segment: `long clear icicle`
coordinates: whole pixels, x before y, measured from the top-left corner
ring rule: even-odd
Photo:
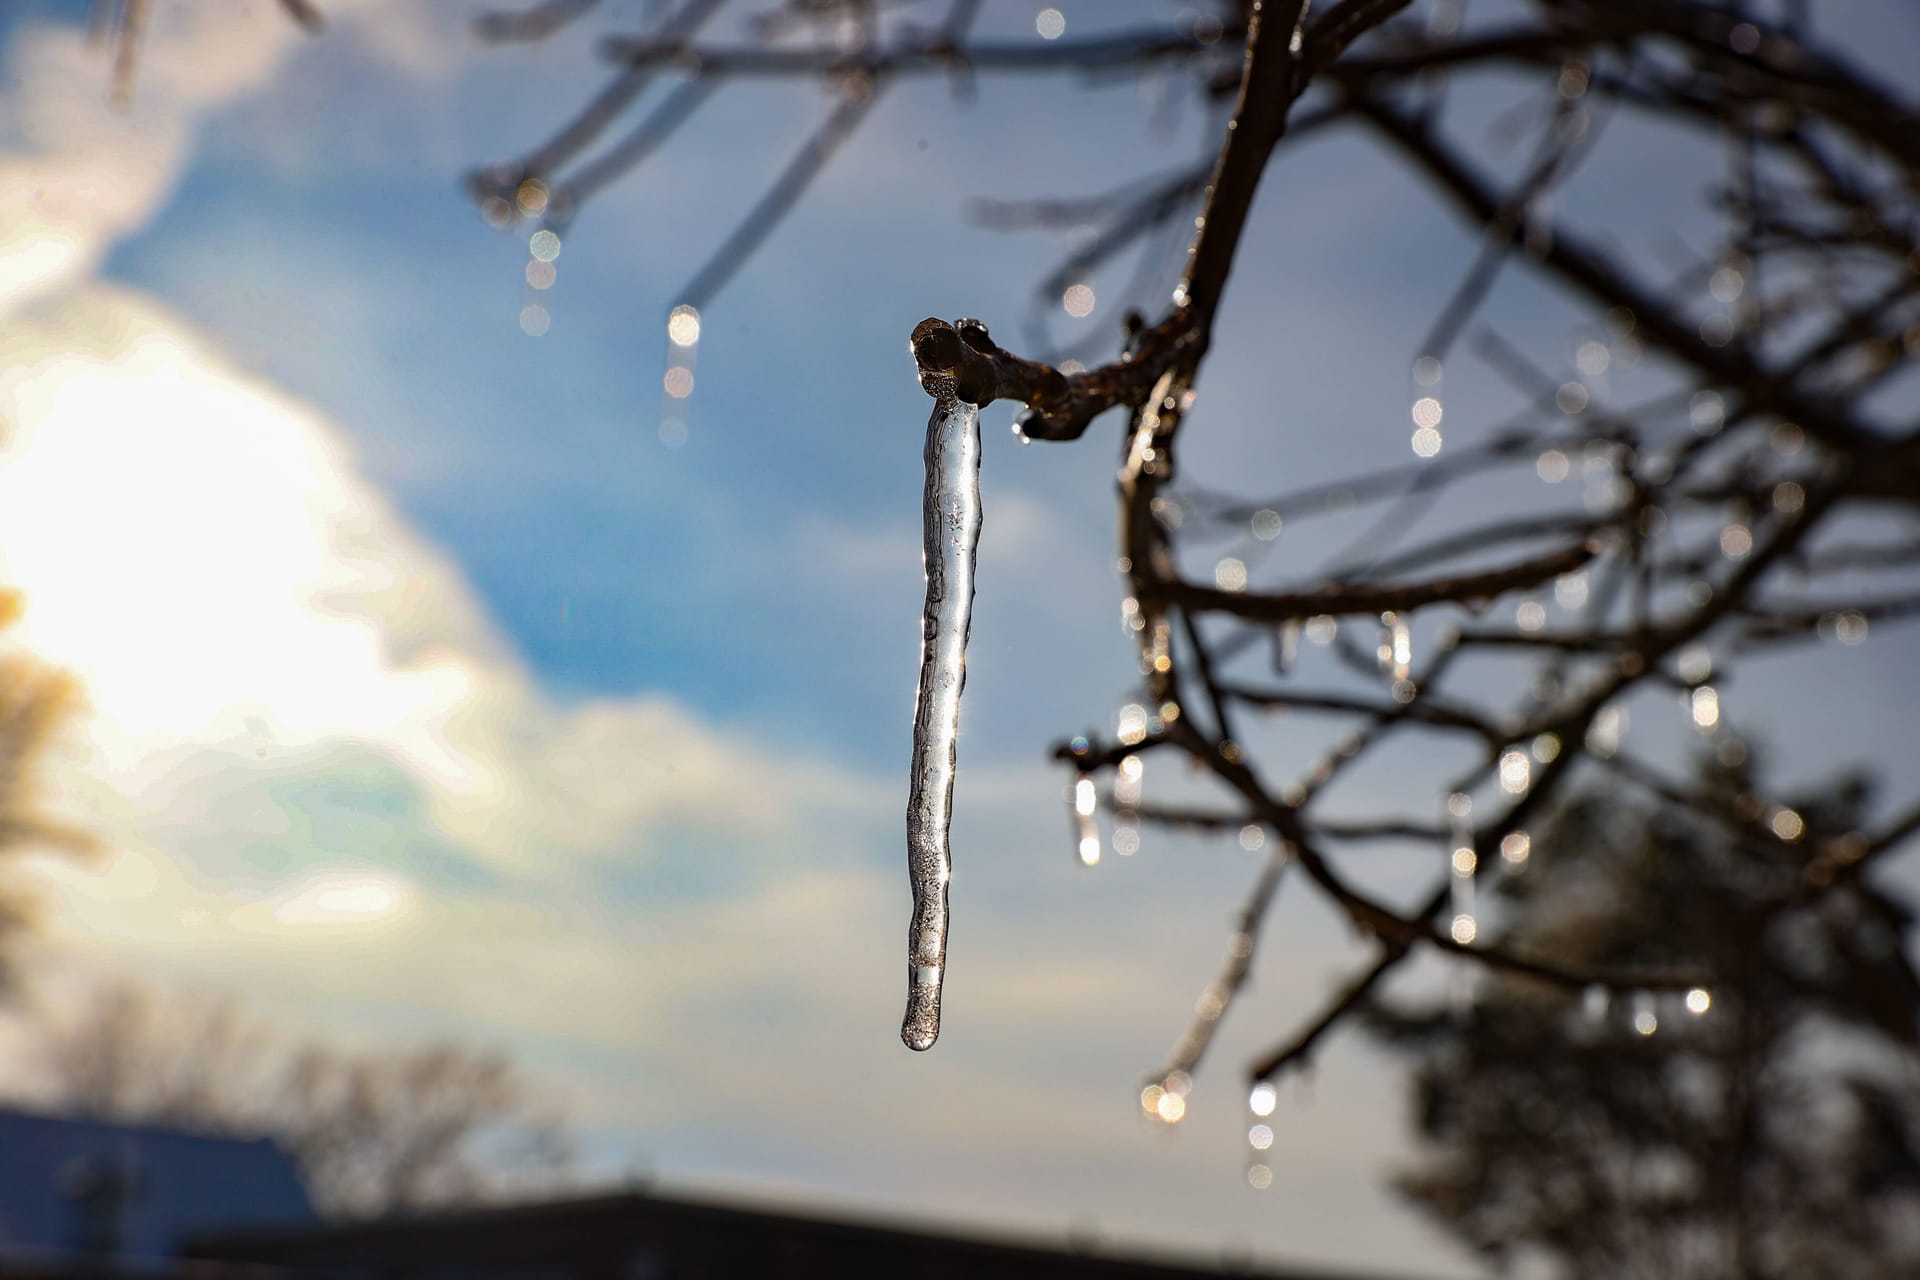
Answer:
[[[902,1029],[902,1040],[915,1051],[931,1048],[938,1036],[948,920],[948,888],[951,872],[949,833],[956,762],[959,703],[965,680],[965,648],[968,640],[982,508],[978,489],[981,448],[977,409],[948,389],[940,387],[929,423],[925,450],[924,551],[927,589],[923,620],[923,653],[916,704],[911,785],[907,816],[908,863],[914,902],[908,942],[908,1003]]]

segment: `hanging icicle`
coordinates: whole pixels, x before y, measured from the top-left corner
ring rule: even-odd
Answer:
[[[924,612],[923,655],[917,699],[908,823],[909,866],[914,898],[909,951],[909,1000],[901,1036],[911,1049],[927,1050],[938,1037],[951,868],[949,832],[956,761],[959,703],[963,687],[981,509],[978,486],[980,443],[977,407],[951,396],[937,401],[930,420],[925,454],[927,474],[923,512],[927,590]]]
[[[1475,911],[1475,878],[1478,866],[1477,849],[1471,822],[1472,800],[1466,793],[1454,793],[1448,797],[1446,807],[1449,820],[1451,925],[1450,936],[1462,946],[1471,944],[1479,933]]]
[[[935,399],[926,437],[923,515],[924,559],[927,586],[923,617],[923,651],[916,706],[907,829],[908,861],[914,902],[909,934],[908,1000],[901,1039],[916,1052],[930,1048],[938,1038],[948,922],[948,889],[951,873],[949,838],[956,762],[959,706],[965,679],[965,662],[982,514],[979,489],[980,443],[977,405],[964,395],[954,368],[960,353],[945,361],[931,358],[925,339],[939,340],[940,329],[959,346],[954,330],[931,320],[916,328],[913,343],[923,388]],[[991,399],[991,393],[970,386],[966,391],[975,400]]]
[[[1116,853],[1125,856],[1137,852],[1140,846],[1138,817],[1136,812],[1143,795],[1144,760],[1136,753],[1122,759],[1117,769],[1113,793],[1114,811],[1112,829],[1112,846]]]
[[[1096,785],[1091,777],[1081,774],[1069,790],[1069,806],[1073,827],[1076,857],[1083,866],[1093,867],[1098,865],[1101,855],[1101,846],[1097,816],[1097,796]]]

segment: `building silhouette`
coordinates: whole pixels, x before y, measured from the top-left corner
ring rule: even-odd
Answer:
[[[987,1276],[1007,1280],[1196,1280],[1230,1274],[1269,1276],[1272,1280],[1337,1280],[1329,1274],[1145,1260],[1085,1249],[1064,1249],[633,1191],[352,1222],[325,1222],[315,1214],[291,1155],[273,1142],[0,1109],[0,1280],[537,1280],[723,1280],[734,1277],[779,1277],[783,1280],[909,1275],[918,1280]]]
[[[216,1231],[309,1225],[318,1222],[291,1155],[271,1141],[196,1134],[157,1127],[0,1109],[0,1267],[15,1275],[32,1268],[158,1264],[177,1257],[187,1238]]]

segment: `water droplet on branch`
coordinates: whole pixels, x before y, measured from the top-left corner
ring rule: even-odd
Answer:
[[[668,320],[668,332],[671,342],[678,346],[691,347],[699,341],[701,330],[701,322],[698,310],[690,305],[683,304],[671,309]]]
[[[1521,752],[1509,750],[1501,756],[1498,767],[1500,786],[1509,794],[1521,794],[1528,790],[1531,783],[1531,763],[1527,755]]]

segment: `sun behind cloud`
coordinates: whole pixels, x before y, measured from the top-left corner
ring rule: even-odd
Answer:
[[[457,571],[358,476],[338,434],[305,406],[232,368],[176,317],[140,297],[97,285],[28,309],[0,325],[0,414],[9,426],[0,478],[0,572],[32,602],[19,634],[27,647],[77,674],[90,690],[95,773],[130,788],[146,785],[193,748],[285,758],[349,746],[378,753],[416,784],[444,837],[484,860],[522,869],[533,859],[617,852],[647,825],[672,822],[753,837],[791,820],[802,795],[808,808],[864,801],[865,786],[801,756],[706,728],[666,696],[646,696],[563,707],[546,697],[481,612]]]

